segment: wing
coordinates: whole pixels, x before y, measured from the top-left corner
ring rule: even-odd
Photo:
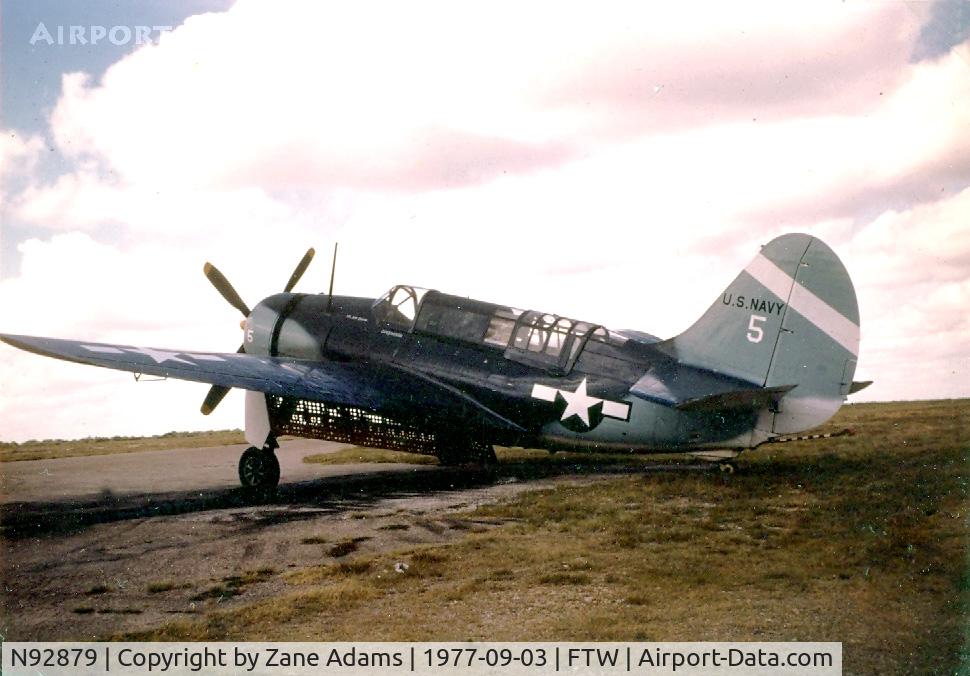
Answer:
[[[235,353],[221,353],[171,350],[28,336],[0,334],[0,339],[13,346],[36,354],[93,366],[232,387],[275,395],[355,406],[411,419],[433,419],[444,415],[471,416],[487,426],[518,430],[522,428],[460,391],[425,376],[394,365],[326,360],[313,361]]]

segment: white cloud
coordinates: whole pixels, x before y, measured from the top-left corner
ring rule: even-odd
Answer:
[[[20,246],[24,258],[20,276],[0,281],[0,306],[5,310],[2,331],[126,344],[233,351],[240,341],[237,313],[226,305],[201,274],[201,262],[191,261],[173,247],[144,244],[125,250],[98,243],[83,233],[65,233],[46,241],[30,240]],[[0,407],[4,439],[16,439],[165,432],[174,429],[208,429],[240,426],[241,404],[230,402],[211,419],[197,413],[206,389],[205,385],[169,382],[136,384],[130,374],[91,368],[29,355],[2,344],[0,348],[0,381],[3,385]]]
[[[14,173],[22,176],[31,175],[36,165],[39,155],[44,149],[43,139],[36,135],[25,138],[12,130],[0,129],[0,181]]]
[[[33,179],[40,156],[44,149],[43,139],[35,135],[25,137],[12,130],[0,128],[0,214],[8,209],[8,204],[11,195]]]
[[[282,6],[242,1],[225,14],[191,17],[183,26],[111,67],[99,84],[79,72],[64,77],[64,93],[51,118],[55,138],[62,151],[76,157],[96,156],[121,177],[150,185],[234,186],[255,184],[263,187],[337,185],[379,188],[450,187],[559,164],[582,154],[605,137],[620,140],[690,124],[710,125],[762,116],[855,112],[873,106],[899,77],[919,24],[911,12],[893,5],[804,4],[798,12],[769,3],[692,6],[620,4],[591,13],[580,6],[491,4],[476,10],[444,3],[372,4],[287,3]]]
[[[966,396],[970,373],[970,250],[970,187],[948,199],[899,212],[887,212],[865,227],[853,240],[846,255],[859,295],[864,340],[861,364],[866,375],[876,381],[869,396],[888,399]]]

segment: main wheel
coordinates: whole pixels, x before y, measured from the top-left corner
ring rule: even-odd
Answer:
[[[439,442],[436,448],[436,455],[441,466],[457,466],[467,461],[467,459],[459,442],[450,441]]]
[[[497,457],[492,445],[484,441],[458,437],[443,438],[437,449],[437,456],[441,465],[448,466],[456,466],[466,464],[474,464],[488,466],[497,464]]]
[[[470,442],[470,460],[475,463],[486,466],[492,466],[497,464],[498,460],[493,445],[484,441],[478,440]]]
[[[241,484],[245,487],[258,487],[263,488],[274,487],[278,484],[280,476],[280,465],[272,449],[261,449],[254,447],[249,447],[241,456],[238,467],[238,471]]]

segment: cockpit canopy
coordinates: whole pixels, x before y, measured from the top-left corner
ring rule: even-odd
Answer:
[[[422,332],[450,339],[487,345],[504,349],[505,357],[511,360],[566,374],[572,367],[587,341],[609,342],[611,335],[603,326],[536,311],[526,311],[446,294],[409,285],[397,285],[373,303],[373,311],[378,324],[394,330]]]
[[[535,311],[528,311],[520,314],[515,320],[512,330],[511,340],[506,348],[505,355],[508,359],[536,367],[546,368],[555,374],[566,374],[571,370],[588,340],[608,341],[609,333],[601,326],[586,322]]]

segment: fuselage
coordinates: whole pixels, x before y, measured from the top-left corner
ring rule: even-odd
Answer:
[[[662,369],[674,358],[658,347],[659,341],[639,332],[632,338],[594,324],[399,285],[379,299],[282,293],[266,298],[254,308],[245,325],[246,353],[314,361],[326,358],[384,368],[403,369],[463,393],[513,423],[518,429],[491,429],[486,432],[489,443],[559,449],[663,452],[711,448],[739,448],[748,447],[756,417],[749,411],[682,411],[630,395],[631,386],[648,374]],[[460,425],[463,421],[441,421],[419,401],[414,401],[413,420],[424,426],[441,424]]]

